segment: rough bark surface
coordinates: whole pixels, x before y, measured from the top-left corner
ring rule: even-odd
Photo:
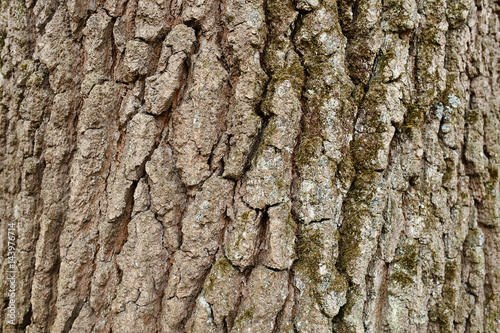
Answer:
[[[9,282],[1,278],[3,331],[38,333],[79,332],[262,332],[500,332],[500,2],[490,0],[0,0],[0,201],[2,276],[7,277],[7,224],[16,224],[17,292],[15,326],[6,323]]]

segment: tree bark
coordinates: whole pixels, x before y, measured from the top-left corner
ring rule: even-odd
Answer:
[[[498,172],[500,161],[500,2],[487,0],[0,0],[0,186],[2,327],[4,332],[147,332],[500,332],[500,208]]]

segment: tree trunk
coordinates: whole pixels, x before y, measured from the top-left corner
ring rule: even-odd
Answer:
[[[0,0],[0,183],[2,327],[4,332],[131,332],[269,332],[500,332],[500,194],[498,171],[500,164],[500,2],[490,0],[69,0]]]

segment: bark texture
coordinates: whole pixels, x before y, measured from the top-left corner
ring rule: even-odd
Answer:
[[[500,332],[500,2],[491,0],[0,0],[0,197],[3,331],[38,333],[81,332],[207,332]],[[17,229],[16,254],[18,271],[15,326],[6,323],[8,299],[7,223],[15,223]]]

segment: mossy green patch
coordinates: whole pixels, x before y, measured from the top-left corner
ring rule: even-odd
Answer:
[[[345,201],[345,205],[342,225],[340,231],[339,258],[337,266],[348,273],[356,266],[356,262],[363,256],[363,230],[370,226],[374,217],[372,211],[374,209],[372,206],[377,190],[377,184],[381,178],[380,173],[372,170],[365,170],[357,175]]]
[[[337,178],[342,184],[344,190],[348,190],[355,176],[356,172],[351,154],[349,152],[345,152],[344,157],[339,164],[337,168]]]
[[[481,116],[479,111],[474,109],[470,109],[472,110],[468,110],[466,114],[466,123],[470,125],[477,123],[480,119]]]
[[[292,87],[296,91],[299,96],[302,88],[305,77],[304,70],[300,62],[295,62],[290,64],[286,67],[276,72],[272,77],[271,82],[268,89],[268,95],[272,96],[275,91],[276,87],[285,81],[289,81],[291,83]]]
[[[400,287],[404,288],[410,285],[415,283],[414,278],[417,274],[417,270],[419,265],[418,246],[413,240],[407,239],[404,244],[400,246],[396,254],[396,257],[394,261],[393,270],[391,274],[390,279],[395,281]]]
[[[311,284],[310,290],[313,296],[319,304],[323,304],[323,300],[330,292],[335,291],[342,293],[346,291],[348,287],[345,277],[335,270],[333,253],[325,252],[325,236],[321,233],[321,229],[311,227],[307,228],[303,227],[298,242],[298,260],[295,267],[295,270],[306,277]],[[326,274],[320,274],[320,267],[325,266]],[[337,236],[326,235],[328,237],[338,238],[338,233]]]
[[[465,246],[467,248],[473,248],[481,246],[481,243],[483,238],[483,234],[481,229],[477,228],[473,229],[469,229],[466,239]]]
[[[218,281],[223,281],[228,279],[232,275],[237,273],[235,268],[231,264],[225,257],[220,257],[214,264],[205,282],[204,289],[205,294],[213,292],[214,288]]]
[[[251,224],[253,221],[251,219],[250,215],[256,211],[250,210],[248,210],[241,215],[239,219],[239,224],[244,225]],[[243,233],[239,232],[238,237],[234,245],[237,249],[243,240],[245,238],[243,237]]]
[[[290,207],[286,204],[284,204],[284,209],[286,209],[287,215],[285,222],[286,227],[285,232],[285,236],[289,239],[293,239],[295,238],[296,226],[297,226],[292,214]]]
[[[443,304],[453,312],[454,312],[455,304],[457,300],[459,292],[457,288],[457,282],[460,281],[459,270],[457,263],[453,260],[448,260],[445,265],[445,272],[444,283],[442,292]]]
[[[470,196],[468,192],[464,191],[460,191],[459,194],[462,201],[461,202],[462,206],[463,205],[469,206],[468,205],[470,201]]]
[[[322,146],[322,139],[317,136],[304,136],[302,138],[295,156],[295,160],[296,164],[299,168],[309,165],[320,157]]]
[[[245,212],[241,215],[241,219],[244,223],[248,221],[249,219],[250,214],[254,211],[252,210],[250,210]]]
[[[255,308],[252,306],[250,306],[247,310],[237,317],[234,323],[234,327],[237,327],[247,321],[251,321],[253,319],[255,312]]]
[[[403,123],[401,127],[401,131],[406,134],[410,138],[414,138],[418,131],[419,133],[424,121],[424,114],[423,110],[415,105],[411,104],[407,106],[407,111],[405,115]]]
[[[447,1],[446,12],[447,20],[450,25],[450,27],[455,29],[464,24],[466,20],[468,10],[468,6],[466,1],[461,0],[453,0]]]
[[[456,174],[455,164],[453,160],[451,159],[447,159],[445,160],[446,164],[446,169],[443,175],[443,179],[442,180],[444,184],[448,183],[449,182],[453,179]]]
[[[438,27],[431,25],[426,25],[420,32],[419,40],[425,45],[434,45],[439,46],[440,44],[440,38],[441,30],[438,29]]]
[[[351,152],[355,159],[355,165],[357,170],[374,170],[376,167],[380,151],[384,149],[383,143],[384,139],[381,133],[375,132],[377,133],[368,133],[361,136],[351,142]]]
[[[345,272],[349,272],[353,268],[353,264],[359,259],[361,258],[363,254],[361,246],[361,234],[359,229],[352,228],[347,232],[342,234],[340,238],[340,248],[339,246],[340,253],[338,263],[338,267]],[[351,225],[356,226],[357,224],[352,222],[360,223],[361,219],[358,220],[351,218]]]
[[[296,13],[293,1],[291,0],[268,0],[266,8],[266,14],[269,20],[281,20],[282,16],[287,14],[290,15],[290,13]]]
[[[498,181],[499,177],[499,173],[497,168],[489,167],[488,170],[490,177],[490,182],[495,183]]]
[[[301,271],[312,281],[319,284],[319,272],[318,274],[319,267],[323,260],[322,251],[324,238],[320,231],[315,229],[302,233],[299,237],[298,254],[299,258],[296,269]]]
[[[412,30],[415,24],[412,18],[412,13],[408,10],[407,6],[404,6],[405,2],[396,0],[390,0],[384,2],[384,12],[387,13],[387,21],[392,29],[402,33]]]
[[[445,333],[450,333],[454,332],[454,327],[453,323],[454,315],[454,311],[453,311],[444,305],[443,304],[439,304],[438,306],[437,317],[438,322],[440,326],[440,332]]]
[[[411,273],[416,273],[417,268],[418,264],[418,257],[417,246],[415,245],[407,245],[402,248],[401,255],[396,261],[400,266],[406,270]]]
[[[485,310],[486,332],[491,333],[497,332],[498,323],[500,320],[500,302],[498,296],[491,292],[486,295]]]
[[[398,271],[393,273],[390,275],[390,280],[397,282],[400,286],[404,288],[408,286],[413,284],[414,282],[413,278],[409,274],[402,271]]]
[[[288,26],[291,26],[296,19],[298,14],[294,7],[293,0],[268,0],[266,3],[265,13],[266,11],[266,21],[269,27],[268,45],[265,49],[265,53],[264,57],[266,69],[268,73],[274,74],[285,67],[289,64],[295,62],[294,60],[290,61],[289,57],[285,60],[284,58],[293,46],[291,41],[283,38],[284,29]],[[298,56],[296,56],[296,61],[298,61]]]
[[[337,13],[337,1],[333,0],[322,0],[321,2],[324,7],[328,10]]]
[[[278,131],[277,125],[275,119],[272,118],[269,122],[264,130],[260,146],[263,148],[269,145],[271,145],[273,136],[277,135],[277,129]],[[259,151],[259,152],[261,156],[262,151]]]

